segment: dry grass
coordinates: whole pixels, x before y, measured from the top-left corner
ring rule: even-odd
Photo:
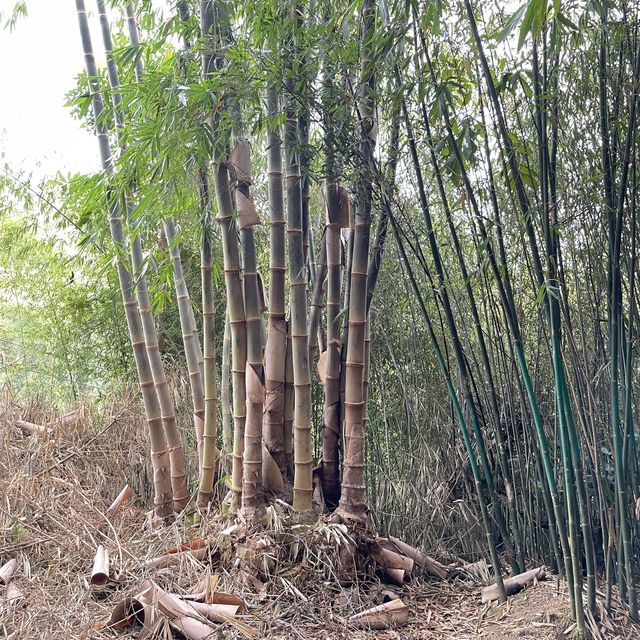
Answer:
[[[285,505],[270,509],[270,528],[249,534],[235,545],[217,534],[225,523],[222,517],[211,518],[196,531],[183,522],[156,529],[149,528],[150,481],[145,424],[136,402],[128,400],[100,412],[87,411],[78,426],[58,431],[48,438],[23,437],[13,424],[18,417],[42,424],[55,416],[43,406],[20,408],[5,399],[0,410],[0,564],[13,557],[20,558],[15,583],[25,594],[27,607],[0,612],[0,636],[14,640],[83,638],[99,640],[140,637],[139,629],[129,634],[99,627],[122,597],[134,593],[145,578],[152,578],[161,586],[177,593],[189,591],[206,573],[217,572],[221,589],[243,596],[249,608],[243,620],[265,638],[424,639],[506,638],[519,636],[495,634],[527,624],[527,610],[544,616],[543,587],[529,590],[502,606],[489,608],[480,606],[478,585],[464,582],[441,583],[418,581],[402,589],[402,598],[412,611],[408,626],[393,631],[369,632],[348,630],[344,618],[379,603],[381,587],[373,566],[360,562],[347,533],[323,520],[313,525],[293,524]],[[176,567],[150,570],[144,561],[198,534],[212,541],[210,556],[202,561],[184,557]],[[96,545],[108,547],[116,575],[106,592],[92,592],[87,582]],[[136,499],[110,519],[103,514],[126,482],[134,488]],[[258,576],[266,587],[259,595],[242,578],[242,568],[259,567]],[[624,638],[640,638],[636,628],[627,627],[618,610],[618,618],[606,623]],[[218,626],[212,638],[243,638],[241,632],[227,624]],[[517,605],[522,598],[538,597],[538,607]],[[359,579],[351,582],[353,563],[358,562]],[[257,555],[258,539],[266,543]]]

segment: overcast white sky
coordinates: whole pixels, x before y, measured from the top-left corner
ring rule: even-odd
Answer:
[[[14,170],[20,168],[34,171],[37,176],[51,175],[58,170],[65,172],[92,171],[100,168],[97,146],[92,132],[80,128],[79,122],[73,119],[69,109],[64,106],[66,92],[73,87],[75,77],[82,69],[84,63],[74,0],[27,0],[28,18],[20,19],[13,33],[0,29],[0,153]],[[97,16],[95,12],[90,16],[94,49],[100,64],[102,43],[99,37]],[[0,10],[6,15],[14,4],[14,0],[0,0]]]

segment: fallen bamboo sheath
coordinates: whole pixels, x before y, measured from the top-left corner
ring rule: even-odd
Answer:
[[[383,589],[380,594],[382,598],[383,603],[386,603],[390,601],[399,599],[400,595],[396,592],[389,589]]]
[[[201,591],[191,594],[181,595],[180,598],[191,603],[201,603],[215,605],[235,607],[237,611],[237,615],[243,615],[246,611],[246,604],[241,598],[233,594],[208,590],[210,591]]]
[[[78,423],[81,418],[81,409],[76,409],[49,422],[49,426],[54,427],[65,427],[74,426]]]
[[[410,581],[414,563],[412,559],[402,555],[380,544],[379,549],[376,555],[376,559],[382,570],[384,579],[394,585],[401,586],[406,582]]]
[[[221,623],[226,622],[230,619],[239,615],[239,607],[235,605],[223,604],[209,604],[201,602],[193,601],[188,604],[199,614],[211,621]]]
[[[387,629],[391,627],[405,625],[408,621],[409,611],[405,604],[399,599],[395,599],[390,601],[349,617],[347,621],[349,625],[363,629],[380,630]]]
[[[133,491],[131,487],[127,484],[121,491],[109,507],[106,512],[107,515],[113,515],[119,511],[123,504],[133,496]]]
[[[192,596],[180,596],[165,592],[151,581],[146,582],[154,587],[159,610],[169,619],[172,626],[188,637],[196,640],[200,639],[201,626],[192,624],[192,622],[198,622],[198,616],[213,622],[228,623],[249,638],[259,637],[256,629],[235,618],[246,611],[246,606],[243,600],[237,596],[221,592],[212,593],[209,597],[211,602],[202,603],[191,600]],[[175,619],[171,620],[171,615],[176,615]],[[206,627],[209,633],[211,633],[210,627]],[[214,579],[217,584],[217,578]]]
[[[403,569],[397,568],[384,568],[382,572],[382,576],[383,580],[390,584],[401,586],[405,583],[407,575]]]
[[[136,597],[126,597],[116,605],[112,613],[108,626],[117,629],[124,629],[134,625],[136,623],[146,626],[152,620],[148,620],[146,611],[148,607]]]
[[[197,537],[180,545],[172,547],[166,550],[164,555],[180,553],[186,551],[193,551],[207,547],[207,541],[201,537]]]
[[[478,578],[490,576],[491,567],[484,559],[472,563],[468,563],[454,570],[453,573],[462,575],[467,574]]]
[[[0,567],[0,584],[5,585],[9,584],[17,568],[17,558],[13,558],[8,561]]]
[[[400,569],[404,570],[408,574],[412,573],[414,565],[414,561],[408,557],[385,548],[382,548],[381,553],[381,562],[384,567]]]
[[[197,560],[201,560],[206,558],[209,549],[205,548],[173,553],[168,553],[151,559],[146,561],[146,566],[150,568],[164,568],[178,564],[184,558],[191,558]]]
[[[27,607],[27,602],[26,598],[24,594],[14,583],[10,583],[7,587],[5,597],[8,607],[10,608]]]
[[[246,612],[246,604],[241,598],[233,594],[221,592],[213,592],[210,597],[210,604],[238,606],[238,613],[242,614]]]
[[[123,629],[133,626],[137,623],[145,627],[150,628],[154,626],[158,618],[158,613],[153,601],[153,588],[148,586],[135,596],[125,598],[117,604],[112,613],[108,626],[117,629]]]
[[[92,586],[105,586],[109,580],[109,557],[108,552],[103,545],[99,545],[96,551],[94,558],[90,581]]]
[[[176,616],[169,620],[169,624],[174,630],[178,631],[183,635],[190,640],[205,640],[208,638],[213,638],[217,633],[210,627],[206,624],[199,621],[191,617],[189,614],[183,616]]]
[[[208,575],[208,571],[191,589],[188,594],[181,595],[182,598],[186,600],[195,600],[208,603],[210,602],[209,598],[216,590],[219,579],[219,574]]]
[[[218,536],[229,536],[236,535],[240,537],[246,532],[246,525],[239,523],[235,523],[220,532]]]
[[[504,585],[507,596],[515,594],[524,588],[530,585],[536,580],[543,580],[546,574],[543,568],[541,567],[516,575],[504,580]],[[496,583],[482,588],[481,595],[482,603],[488,603],[499,599],[500,595]]]
[[[151,580],[146,580],[136,596],[123,599],[114,609],[108,626],[115,629],[124,629],[139,624],[147,628],[155,627],[160,615],[166,618],[173,629],[178,631],[190,640],[203,640],[214,637],[215,631],[207,622],[227,623],[233,626],[247,637],[257,637],[257,631],[252,627],[235,618],[245,610],[244,602],[235,595],[220,593],[211,595],[211,599],[225,601],[212,603],[193,602],[192,598],[205,595],[203,593],[184,596],[168,593]]]
[[[447,578],[450,571],[446,566],[415,548],[401,540],[389,535],[389,540],[400,553],[412,559],[415,563],[426,571],[430,575],[443,579]]]
[[[22,420],[16,420],[16,426],[22,431],[24,435],[30,436],[33,435],[38,436],[42,436],[47,435],[51,430],[45,426]]]
[[[146,592],[148,589],[151,593],[151,597],[153,602],[161,613],[169,620],[170,625],[191,640],[204,640],[213,636],[215,633],[211,626],[197,619],[198,613],[191,604],[181,600],[178,596],[168,593],[151,581],[146,581],[143,586]]]

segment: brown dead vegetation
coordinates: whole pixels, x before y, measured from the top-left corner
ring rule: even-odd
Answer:
[[[86,410],[81,420],[54,423],[56,416],[41,407],[19,408],[6,401],[0,408],[0,566],[15,559],[5,586],[0,584],[0,637],[22,640],[28,638],[82,638],[98,640],[142,637],[140,625],[118,631],[107,625],[117,604],[153,585],[156,593],[169,593],[172,607],[213,578],[217,589],[238,601],[220,603],[235,609],[209,612],[218,620],[211,629],[214,638],[375,638],[379,639],[557,637],[553,635],[513,635],[518,629],[540,634],[563,633],[569,625],[557,611],[566,611],[567,599],[552,581],[529,588],[503,605],[482,605],[476,570],[456,569],[392,540],[382,540],[366,527],[356,528],[322,518],[314,523],[299,522],[287,504],[277,501],[267,509],[267,528],[247,531],[243,523],[231,525],[223,515],[203,519],[199,526],[189,526],[189,517],[166,528],[151,520],[147,511],[152,502],[151,468],[147,461],[146,426],[133,403],[93,416]],[[602,638],[640,638],[638,631],[627,623],[619,609],[596,626]],[[26,435],[14,427],[18,419],[51,426],[52,431],[42,435]],[[158,629],[169,634],[182,624],[175,608],[172,619],[159,617]],[[372,627],[381,619],[406,625],[377,631],[361,629],[368,618]],[[109,555],[105,575],[95,581],[95,567],[105,573],[104,554]],[[128,496],[108,513],[119,493]],[[212,604],[204,599],[196,608]],[[368,610],[383,605],[382,612]]]

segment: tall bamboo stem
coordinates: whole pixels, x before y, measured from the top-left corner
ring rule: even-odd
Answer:
[[[154,510],[157,516],[167,520],[173,513],[173,495],[171,484],[170,460],[162,420],[161,411],[146,349],[141,319],[133,293],[133,285],[130,274],[122,260],[122,255],[126,254],[120,204],[114,194],[109,195],[109,224],[112,238],[116,251],[116,265],[127,323],[143,398],[150,437],[152,463],[154,471]],[[96,125],[96,131],[102,167],[107,174],[112,174],[114,170],[114,163],[106,127],[101,119],[104,106],[85,7],[84,0],[75,0],[89,86]]]
[[[375,79],[372,61],[372,42],[375,30],[376,12],[374,1],[365,0],[362,9],[362,30],[361,69],[359,106],[360,146],[357,185],[357,200],[354,223],[353,262],[351,273],[351,293],[349,305],[349,338],[347,346],[345,385],[344,459],[341,496],[339,508],[351,516],[358,518],[364,517],[366,512],[366,495],[364,450],[365,438],[363,421],[365,398],[364,380],[365,354],[365,338],[367,318],[367,281],[371,217],[373,152],[376,140],[377,124],[375,120]]]
[[[276,463],[283,478],[287,475],[285,459],[284,415],[285,391],[285,365],[287,346],[285,307],[285,226],[281,138],[280,127],[275,121],[280,111],[277,90],[270,86],[266,93],[267,115],[271,119],[267,135],[267,160],[270,232],[269,287],[269,303],[268,334],[265,352],[265,375],[266,395],[263,434],[266,448]]]
[[[178,513],[187,505],[188,499],[186,471],[182,440],[178,430],[175,411],[168,382],[166,377],[158,343],[158,339],[146,280],[143,269],[143,254],[140,234],[135,234],[131,243],[132,268],[135,275],[135,286],[147,353],[161,412],[162,421],[167,441],[171,470],[171,481],[174,498],[174,508]],[[104,47],[107,56],[108,74],[111,90],[112,101],[116,118],[116,131],[118,143],[124,152],[124,143],[120,134],[121,130],[124,126],[124,116],[122,112],[119,75],[113,52],[113,47],[109,23],[104,0],[97,0],[98,10]],[[137,73],[142,74],[141,66]]]

